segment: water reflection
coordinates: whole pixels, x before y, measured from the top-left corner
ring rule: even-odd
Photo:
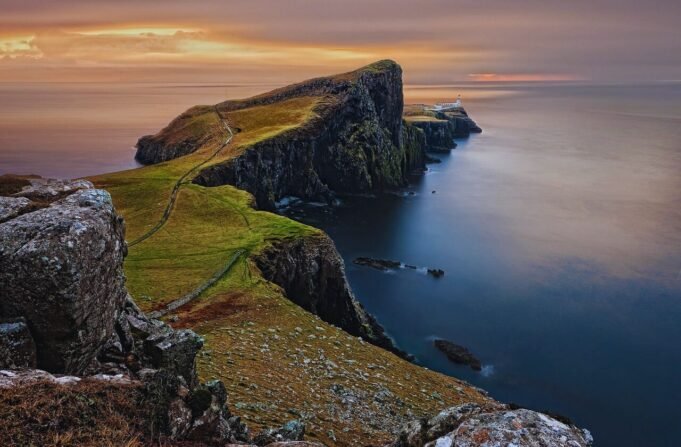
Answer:
[[[431,368],[471,380],[504,400],[563,412],[594,431],[600,446],[670,445],[681,433],[659,428],[661,420],[640,417],[650,409],[671,428],[680,414],[676,403],[681,396],[681,386],[675,374],[681,366],[681,214],[681,88],[597,89],[569,86],[546,89],[520,89],[510,96],[468,98],[469,111],[484,129],[484,134],[459,143],[459,147],[410,187],[415,195],[347,199],[342,207],[297,217],[327,229],[343,254],[353,290],[402,346]],[[351,264],[357,256],[368,256],[445,269],[446,275],[438,280],[398,269],[392,276]],[[433,336],[450,339],[473,350],[487,367],[485,375],[452,365],[432,345]],[[421,91],[422,97],[438,100],[454,97],[460,88],[450,91]],[[632,110],[635,102],[637,118],[623,118],[621,112]]]

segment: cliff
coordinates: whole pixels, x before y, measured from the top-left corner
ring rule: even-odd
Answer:
[[[401,67],[392,61],[381,61],[349,73],[310,80],[245,100],[223,102],[214,107],[229,120],[238,111],[268,105],[279,104],[298,98],[317,98],[318,102],[313,109],[314,117],[298,127],[249,145],[242,153],[230,159],[201,169],[193,182],[207,186],[232,184],[253,194],[260,208],[272,209],[275,201],[284,196],[294,196],[314,200],[329,200],[333,193],[362,193],[404,186],[411,171],[424,168],[423,148],[415,146],[415,140],[405,145],[405,133],[409,132],[402,120],[403,101]],[[197,114],[206,113],[207,108],[194,108],[177,118],[157,135],[144,137],[138,141],[137,160],[146,163],[158,163],[195,151],[210,136],[197,137],[193,129],[197,128]]]
[[[428,110],[422,105],[415,104],[408,106],[405,110],[405,121],[411,125],[420,129],[424,132],[426,142],[424,143],[427,150],[435,152],[446,152],[456,147],[455,138],[467,138],[473,133],[481,133],[482,129],[469,117],[467,112],[463,109],[459,109],[454,111],[438,112]]]
[[[326,322],[337,326],[349,333],[363,338],[382,348],[392,351],[401,356],[408,357],[405,353],[396,348],[393,343],[385,334],[383,329],[355,298],[351,291],[346,278],[343,261],[330,238],[323,233],[312,237],[280,241],[270,246],[262,253],[253,259],[266,279],[282,287],[287,297],[303,308],[322,318]]]

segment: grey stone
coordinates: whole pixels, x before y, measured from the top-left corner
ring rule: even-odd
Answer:
[[[298,420],[293,420],[288,422],[278,429],[265,429],[253,438],[254,443],[260,446],[268,445],[272,445],[272,443],[279,443],[285,441],[302,441],[305,433],[305,424]]]
[[[393,447],[505,447],[509,446],[522,447],[589,447],[594,441],[589,431],[565,424],[547,415],[526,409],[509,410],[501,404],[485,407],[470,403],[447,409],[429,420],[424,419],[408,423],[402,430],[395,441],[388,446]]]
[[[23,197],[10,197],[0,196],[0,223],[14,218],[24,213],[35,209],[35,204],[28,199]]]
[[[0,321],[0,368],[7,369],[32,368],[36,368],[36,349],[34,341],[24,318],[17,318],[3,322]]]
[[[123,220],[116,214],[109,193],[93,189],[77,189],[92,186],[85,182],[79,182],[73,186],[62,185],[61,189],[44,192],[49,197],[72,190],[77,191],[52,203],[45,208],[8,220],[0,225],[0,289],[3,293],[0,303],[0,317],[25,317],[36,344],[38,366],[51,372],[75,374],[82,373],[95,356],[99,348],[111,335],[116,318],[126,296],[122,263],[126,250]],[[30,197],[41,196],[40,187],[34,185]]]
[[[181,377],[191,386],[195,385],[197,380],[195,368],[195,357],[203,345],[203,339],[191,330],[180,330],[150,335],[144,341],[144,352],[151,360],[153,367],[167,370]]]

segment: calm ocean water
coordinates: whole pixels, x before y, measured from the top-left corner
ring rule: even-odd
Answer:
[[[407,102],[430,102],[463,94],[467,109],[485,133],[459,142],[459,147],[415,180],[408,193],[372,198],[344,198],[339,208],[300,207],[290,211],[294,217],[325,229],[333,238],[346,261],[349,279],[357,296],[403,348],[416,355],[428,367],[469,380],[501,400],[562,413],[594,432],[598,446],[674,446],[681,437],[681,378],[681,85],[608,87],[570,86],[460,88],[408,87]],[[0,172],[36,173],[48,176],[77,176],[134,167],[132,147],[139,136],[156,131],[178,113],[192,105],[253,94],[268,89],[263,86],[79,85],[0,85]],[[447,338],[471,349],[485,364],[482,374],[451,364],[431,346],[434,337]],[[443,268],[446,276],[436,280],[419,271],[401,270],[384,273],[352,265],[356,256],[388,258],[423,267]]]

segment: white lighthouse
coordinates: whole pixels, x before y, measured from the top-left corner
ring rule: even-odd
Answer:
[[[457,110],[462,108],[462,101],[460,93],[455,102],[446,102],[436,103],[432,108],[428,108],[427,110],[436,111],[444,111]]]

